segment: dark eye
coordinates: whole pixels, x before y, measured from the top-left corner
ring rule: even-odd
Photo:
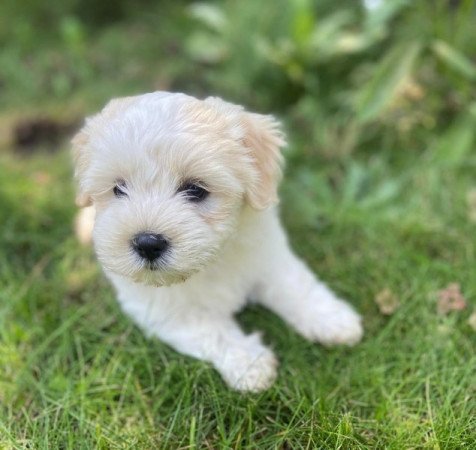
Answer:
[[[126,186],[125,181],[121,180],[120,180],[118,181],[117,181],[115,187],[114,185],[113,191],[114,195],[119,198],[120,197],[127,197],[127,193],[125,192]]]
[[[185,183],[179,190],[179,192],[183,192],[188,200],[195,202],[200,202],[204,200],[210,193],[203,187],[198,184],[194,183]]]

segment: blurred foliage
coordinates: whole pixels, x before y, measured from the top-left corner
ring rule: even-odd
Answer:
[[[163,59],[174,56],[176,49],[175,39],[180,35],[181,22],[188,20],[183,13],[183,2],[142,0],[132,2],[127,0],[98,2],[87,0],[73,0],[45,2],[36,0],[21,2],[7,0],[0,3],[0,107],[12,108],[25,105],[64,104],[84,95],[87,108],[96,107],[110,97],[137,91],[160,89],[162,78],[167,78],[170,71],[179,72],[182,66],[181,62],[167,64],[163,69]],[[167,10],[167,15],[163,15],[163,9]]]
[[[156,2],[151,0],[104,2],[72,0],[46,2],[35,0],[20,2],[5,0],[0,5],[0,106],[6,110],[46,111],[54,104],[54,115],[78,119],[101,106],[111,97],[156,90],[184,91],[198,96],[219,95],[255,110],[276,113],[291,131],[288,158],[292,182],[283,189],[304,212],[312,223],[333,209],[337,201],[347,213],[355,208],[363,212],[369,206],[382,208],[392,217],[409,213],[409,200],[405,211],[392,209],[397,195],[411,196],[398,167],[419,155],[439,169],[471,165],[476,136],[476,41],[475,36],[476,2],[472,0],[411,1],[407,0],[343,0],[337,3],[330,0],[219,1],[201,2],[163,0]],[[296,193],[303,189],[313,193],[300,201]],[[371,161],[378,153],[380,161]]]
[[[476,42],[474,28],[476,9],[474,0],[441,0],[412,2],[407,0],[378,1],[282,0],[257,2],[252,0],[212,2],[205,3],[141,0],[135,3],[126,0],[100,2],[72,0],[46,2],[35,0],[20,2],[6,0],[0,4],[0,106],[72,101],[86,90],[86,104],[95,107],[109,97],[154,89],[184,90],[194,94],[214,93],[259,110],[287,115],[290,126],[300,128],[308,153],[332,159],[344,157],[361,147],[371,152],[383,148],[422,150],[428,146],[430,133],[438,136],[438,142],[430,143],[440,160],[450,160],[453,152],[465,154],[474,144],[476,100]]]
[[[278,115],[291,132],[287,158],[291,182],[282,190],[312,223],[335,209],[336,202],[347,212],[378,207],[389,217],[408,214],[411,203],[407,179],[399,173],[399,167],[420,156],[439,169],[473,166],[476,126],[476,41],[475,36],[476,4],[475,0],[362,0],[279,0],[258,2],[253,0],[202,2],[162,0],[157,3],[151,0],[104,2],[72,0],[46,2],[35,0],[20,2],[5,0],[0,5],[0,107],[8,111],[53,111],[53,115],[73,118],[73,125],[86,114],[97,109],[112,97],[156,90],[184,91],[197,96],[219,95],[255,110]],[[393,208],[396,196],[407,197],[405,211]],[[296,194],[303,189],[311,193],[302,199]],[[431,178],[433,187],[438,185],[438,174]]]
[[[200,95],[214,93],[256,109],[286,115],[291,127],[297,127],[308,154],[340,159],[361,147],[371,151],[387,148],[422,150],[432,146],[436,158],[445,161],[454,160],[454,143],[458,144],[458,154],[464,154],[474,146],[476,125],[476,42],[474,29],[476,6],[474,0],[440,0],[430,1],[388,0],[378,1],[282,0],[258,2],[251,0],[196,3],[151,0],[106,2],[72,0],[47,2],[32,0],[21,2],[6,0],[0,6],[0,106],[83,99],[89,109],[113,96],[158,89],[181,90]]]
[[[474,141],[475,118],[473,112],[475,104],[476,42],[474,38],[475,2],[471,0],[410,2],[405,0],[367,2],[368,7],[357,1],[342,2],[295,0],[296,1],[254,2],[194,3],[189,9],[191,15],[201,26],[191,34],[187,48],[193,60],[218,68],[208,73],[210,83],[221,91],[264,110],[285,109],[305,130],[306,141],[328,156],[348,154],[362,143],[371,149],[392,144],[396,148],[420,148],[428,132],[450,128],[444,139],[462,141],[466,145]],[[461,128],[461,121],[469,126]]]

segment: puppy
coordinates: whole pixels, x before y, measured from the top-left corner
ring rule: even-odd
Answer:
[[[308,340],[325,344],[356,344],[363,334],[360,316],[316,278],[290,248],[279,220],[276,205],[282,161],[280,149],[286,144],[279,124],[273,117],[246,112],[243,108],[216,98],[201,100],[179,93],[156,92],[138,96],[112,100],[100,113],[88,119],[85,126],[73,139],[73,153],[78,190],[77,202],[80,207],[94,206],[96,213],[92,234],[96,253],[105,273],[114,286],[122,309],[150,336],[155,336],[180,352],[211,363],[231,388],[243,391],[258,391],[268,388],[277,376],[277,361],[272,351],[264,345],[258,333],[246,335],[234,320],[234,315],[250,300],[261,304],[278,315]],[[82,215],[90,222],[90,213]]]

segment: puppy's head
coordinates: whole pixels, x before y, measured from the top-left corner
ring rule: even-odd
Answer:
[[[181,94],[158,93],[113,100],[98,114],[87,120],[85,126],[73,139],[73,152],[78,189],[77,202],[79,206],[95,205],[96,217],[93,238],[98,258],[106,270],[145,284],[166,285],[185,280],[212,260],[237,227],[241,213],[246,204],[256,209],[264,209],[276,203],[281,160],[280,148],[285,143],[277,122],[271,117],[245,112],[241,107],[227,103],[217,98],[209,98],[203,101]]]

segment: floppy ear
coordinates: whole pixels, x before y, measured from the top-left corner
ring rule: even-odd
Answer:
[[[89,136],[87,129],[88,125],[87,124],[71,139],[74,168],[74,175],[77,181],[78,187],[76,198],[76,204],[80,207],[86,207],[92,205],[92,199],[83,189],[81,181],[89,165],[90,156],[88,148]]]
[[[78,192],[76,198],[76,204],[80,207],[86,207],[92,205],[92,200],[89,194],[83,188],[82,183],[85,174],[90,162],[91,154],[91,150],[89,146],[90,134],[96,129],[113,118],[122,111],[137,98],[131,96],[114,99],[108,102],[101,112],[93,116],[86,118],[86,122],[82,129],[73,137],[71,141],[73,148],[72,150],[75,169],[75,177],[78,183]]]
[[[281,152],[281,148],[285,146],[286,142],[280,123],[271,116],[267,116],[253,113],[243,112],[241,119],[243,125],[244,133],[242,140],[244,146],[249,149],[257,172],[257,177],[249,186],[246,193],[247,200],[254,209],[264,209],[278,202],[278,187],[282,172],[283,158]]]
[[[282,173],[283,158],[280,149],[286,145],[285,136],[281,129],[281,124],[272,116],[246,112],[243,107],[229,103],[215,97],[209,97],[205,101],[218,109],[219,113],[226,115],[230,118],[230,124],[233,137],[238,140],[248,151],[256,174],[248,183],[246,190],[246,199],[251,206],[256,209],[264,209],[278,202],[278,186]]]

